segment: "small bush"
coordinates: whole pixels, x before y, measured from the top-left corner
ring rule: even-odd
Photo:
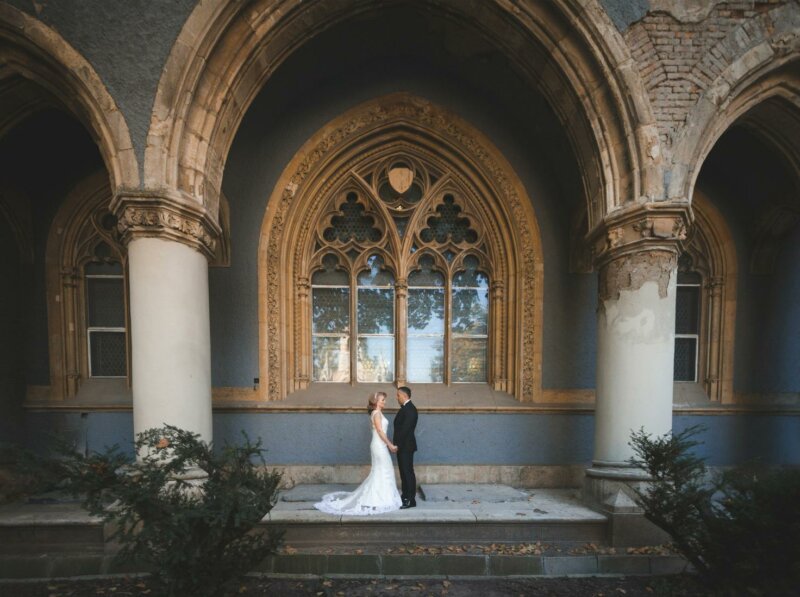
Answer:
[[[241,446],[227,445],[216,454],[196,434],[170,426],[140,433],[135,443],[138,459],[131,463],[116,447],[86,456],[61,448],[59,457],[38,462],[45,473],[61,480],[61,488],[73,494],[85,496],[84,506],[116,529],[113,535],[123,546],[117,558],[131,558],[151,570],[160,595],[181,596],[218,595],[225,584],[247,572],[276,548],[280,535],[253,529],[274,506],[280,474],[263,470],[261,441],[254,444],[245,436]]]
[[[640,430],[632,435],[631,444],[636,454],[631,463],[646,470],[653,480],[648,487],[637,492],[637,500],[649,520],[670,534],[677,548],[693,565],[710,587],[722,593],[765,595],[795,595],[800,587],[800,471],[793,469],[758,469],[742,468],[709,477],[704,461],[690,452],[699,443],[692,438],[703,430],[694,426],[678,434],[669,434],[654,438]]]

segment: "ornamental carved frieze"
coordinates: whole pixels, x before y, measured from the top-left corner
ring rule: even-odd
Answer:
[[[682,202],[659,203],[639,205],[610,214],[589,236],[593,248],[595,265],[599,271],[599,298],[601,302],[620,298],[620,290],[637,290],[647,281],[657,282],[660,297],[666,297],[670,280],[677,270],[678,256],[683,249],[693,217],[688,203]]]
[[[189,200],[164,194],[156,194],[144,192],[124,192],[115,197],[112,207],[117,217],[117,228],[121,241],[125,244],[136,238],[145,237],[157,237],[183,243],[201,252],[210,259],[214,259],[217,240],[221,232],[219,225],[211,217],[204,207]]]
[[[595,266],[600,268],[606,264],[625,255],[641,252],[656,251],[677,253],[681,251],[694,218],[687,202],[661,202],[638,205],[612,213],[588,235]]]

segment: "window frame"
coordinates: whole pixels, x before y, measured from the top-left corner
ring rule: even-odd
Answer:
[[[690,339],[694,340],[695,349],[694,356],[694,374],[692,380],[682,380],[674,379],[674,383],[698,383],[700,380],[700,365],[701,361],[700,357],[702,332],[704,319],[703,312],[704,296],[703,298],[705,283],[704,285],[702,275],[698,272],[693,272],[700,276],[700,281],[689,283],[676,282],[676,300],[678,288],[697,288],[697,332],[692,334],[675,332],[675,348],[677,353],[677,339]],[[677,313],[676,315],[676,329],[677,327]]]
[[[86,267],[90,262],[85,263],[82,268],[83,274],[83,281],[82,288],[83,292],[82,309],[84,320],[85,343],[84,352],[86,359],[86,379],[128,379],[130,375],[130,346],[128,336],[129,320],[127,294],[127,274],[123,262],[113,260],[120,264],[122,271],[118,274],[86,274]],[[89,289],[89,282],[93,279],[112,279],[121,281],[123,300],[123,316],[126,325],[121,327],[101,326],[92,326],[89,321],[90,296]],[[92,334],[96,332],[105,332],[122,333],[125,346],[125,375],[94,375],[92,369]]]

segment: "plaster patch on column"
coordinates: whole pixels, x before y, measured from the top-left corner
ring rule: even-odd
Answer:
[[[647,281],[653,281],[657,283],[659,297],[666,298],[671,274],[677,270],[677,254],[671,251],[653,250],[623,256],[605,265],[600,271],[599,290],[599,296],[601,308],[604,302],[608,300],[619,300],[621,290],[639,290]]]

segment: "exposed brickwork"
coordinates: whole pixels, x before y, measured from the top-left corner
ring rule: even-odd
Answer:
[[[770,37],[773,25],[769,11],[784,4],[784,0],[753,0],[718,4],[705,19],[697,23],[681,22],[669,14],[658,12],[648,14],[625,32],[625,37],[649,94],[660,130],[660,136],[666,148],[670,148],[674,132],[682,126],[688,113],[703,93],[731,62],[754,45]]]

